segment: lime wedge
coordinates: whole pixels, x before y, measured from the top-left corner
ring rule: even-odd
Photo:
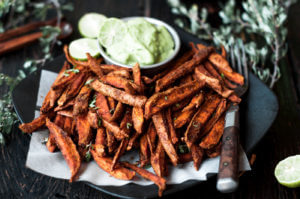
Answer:
[[[107,18],[103,15],[96,13],[87,13],[81,17],[78,23],[78,27],[80,34],[84,37],[93,38],[97,38],[99,34],[101,26],[106,19]]]
[[[296,156],[291,156],[283,160],[278,163],[275,169],[275,176],[279,183],[283,185],[291,188],[300,187],[300,155],[294,155]]]
[[[90,53],[92,57],[96,57],[99,56],[100,53],[98,47],[98,42],[96,39],[84,38],[80,38],[82,39],[78,39],[71,42],[69,46],[69,52],[72,57],[78,60],[87,60],[87,58],[86,53]]]
[[[100,32],[98,37],[101,44],[103,46],[106,48],[115,44],[118,43],[122,42],[127,33],[127,28],[126,24],[122,21],[116,18],[110,18],[106,20],[105,20],[100,29]]]

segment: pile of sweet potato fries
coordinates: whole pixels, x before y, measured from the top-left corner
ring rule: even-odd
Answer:
[[[199,44],[195,45],[191,43],[191,50],[187,52],[172,62],[166,70],[152,77],[142,76],[138,63],[131,69],[113,65],[101,64],[102,58],[94,58],[87,54],[89,61],[78,61],[69,56],[68,46],[63,47],[67,59],[47,95],[40,110],[40,116],[29,123],[21,124],[19,128],[26,133],[31,133],[46,126],[50,131],[46,146],[50,152],[60,150],[71,170],[70,183],[76,179],[82,161],[92,157],[99,166],[113,177],[124,180],[131,180],[137,173],[141,176],[154,182],[159,187],[159,197],[166,188],[166,181],[163,177],[168,175],[167,163],[175,166],[179,163],[193,161],[197,171],[204,157],[215,157],[219,155],[224,125],[224,114],[230,102],[238,103],[242,100],[233,91],[237,84],[242,85],[244,80],[241,75],[233,71],[226,60],[226,51],[222,48],[222,54],[218,54],[213,48]],[[134,149],[139,150],[140,161],[136,164],[119,161],[120,157],[127,151]],[[155,174],[143,169],[147,164],[151,164]]]

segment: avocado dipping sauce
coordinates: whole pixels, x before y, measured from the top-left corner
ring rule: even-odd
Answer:
[[[153,24],[142,18],[135,18],[124,22],[127,27],[127,31],[121,41],[110,46],[106,47],[106,53],[113,59],[123,64],[129,65],[133,65],[138,62],[142,66],[158,63],[163,61],[173,54],[174,50],[174,42],[172,37],[168,31],[164,26],[157,26]]]

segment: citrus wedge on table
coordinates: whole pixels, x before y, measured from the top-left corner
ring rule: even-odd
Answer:
[[[90,53],[92,57],[96,57],[99,56],[100,53],[98,47],[98,42],[96,39],[84,38],[80,38],[82,39],[78,39],[71,42],[69,46],[69,52],[72,57],[78,60],[83,60],[81,61],[87,60],[87,58],[86,53]]]
[[[293,188],[300,187],[300,155],[294,155],[296,156],[291,156],[281,161],[276,165],[275,172],[275,176],[279,183],[290,188]]]
[[[87,13],[81,17],[78,23],[78,27],[80,34],[84,37],[93,38],[97,38],[99,34],[100,30],[100,29],[106,18],[104,15],[96,13]]]
[[[100,32],[98,37],[100,42],[102,46],[106,47],[106,48],[115,44],[122,42],[124,38],[127,34],[127,27],[125,23],[121,20],[116,18],[110,18],[106,20],[105,20],[100,29]]]

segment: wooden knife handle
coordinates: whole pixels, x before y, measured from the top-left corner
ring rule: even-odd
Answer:
[[[222,145],[220,158],[218,178],[217,181],[217,188],[220,192],[227,193],[232,192],[236,190],[238,186],[238,166],[239,156],[238,152],[239,144],[239,125],[238,121],[239,113],[238,115],[238,108],[236,112],[227,113],[226,117],[227,121],[225,123],[225,127],[222,140]],[[227,124],[233,122],[232,126]]]

